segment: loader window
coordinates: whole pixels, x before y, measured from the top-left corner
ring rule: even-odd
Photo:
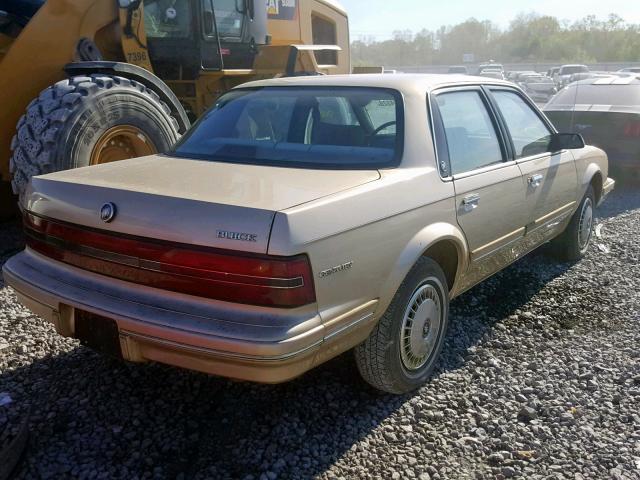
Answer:
[[[357,87],[264,87],[251,89],[236,89],[222,96],[211,110],[206,113],[175,147],[173,154],[179,157],[221,162],[266,164],[305,168],[378,168],[396,165],[400,158],[403,146],[403,104],[399,93],[390,89]]]
[[[148,38],[187,38],[191,35],[192,17],[191,2],[172,0],[144,0],[144,15],[145,31]]]
[[[337,39],[336,24],[317,15],[312,15],[312,39],[314,45],[337,45]],[[337,51],[316,51],[315,54],[316,60],[319,65],[337,65]]]
[[[240,37],[242,33],[244,14],[238,11],[238,0],[214,0],[214,5],[217,27],[220,37]]]

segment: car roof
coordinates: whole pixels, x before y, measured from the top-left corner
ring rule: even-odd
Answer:
[[[636,76],[610,76],[608,77],[601,77],[591,78],[574,82],[569,86],[592,85],[640,85],[640,79]]]
[[[400,73],[395,75],[373,74],[327,75],[288,77],[273,79],[259,80],[243,84],[235,88],[245,88],[295,86],[307,86],[356,87],[369,87],[394,89],[403,92],[430,91],[443,86],[486,84],[513,86],[511,82],[483,77],[458,74],[414,74]]]

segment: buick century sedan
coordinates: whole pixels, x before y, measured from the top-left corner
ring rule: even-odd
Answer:
[[[379,389],[397,394],[415,389],[429,378],[444,343],[451,300],[547,241],[562,260],[579,260],[590,243],[594,209],[614,186],[603,150],[585,145],[578,134],[560,134],[519,88],[501,80],[453,75],[366,75],[275,79],[247,84],[228,92],[168,153],[34,177],[22,200],[27,248],[4,264],[4,277],[27,308],[53,323],[60,334],[75,337],[95,349],[134,362],[153,361],[232,378],[271,383],[287,381],[348,350],[352,350],[363,379]]]

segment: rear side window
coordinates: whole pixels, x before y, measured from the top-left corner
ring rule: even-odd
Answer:
[[[442,93],[435,96],[435,100],[445,133],[448,150],[451,174],[459,174],[480,168],[503,161],[503,155],[494,125],[479,91],[461,91]]]
[[[251,163],[301,167],[344,168],[376,168],[394,166],[399,162],[403,145],[403,105],[401,96],[397,91],[379,88],[343,87],[328,88],[311,87],[266,87],[262,88],[234,90],[222,96],[211,110],[205,114],[172,151],[176,156],[196,159],[237,163]]]
[[[516,159],[541,154],[547,152],[550,139],[551,132],[546,125],[537,114],[525,100],[513,91],[493,91],[493,95],[500,111],[504,118],[514,146]]]

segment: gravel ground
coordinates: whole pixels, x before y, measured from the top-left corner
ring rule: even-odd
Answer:
[[[520,261],[453,302],[452,325],[443,357],[433,380],[416,393],[398,398],[376,393],[361,382],[350,356],[344,355],[286,385],[269,386],[238,383],[158,365],[123,364],[98,356],[72,340],[57,336],[51,327],[18,305],[12,292],[0,283],[0,391],[22,400],[31,411],[29,446],[17,473],[17,478],[324,478],[403,478],[432,479],[499,478],[640,479],[640,334],[639,330],[640,282],[640,187],[616,190],[600,212],[598,235],[586,259],[575,265],[558,265],[539,252]],[[19,248],[20,236],[17,227],[0,225],[0,252]]]

